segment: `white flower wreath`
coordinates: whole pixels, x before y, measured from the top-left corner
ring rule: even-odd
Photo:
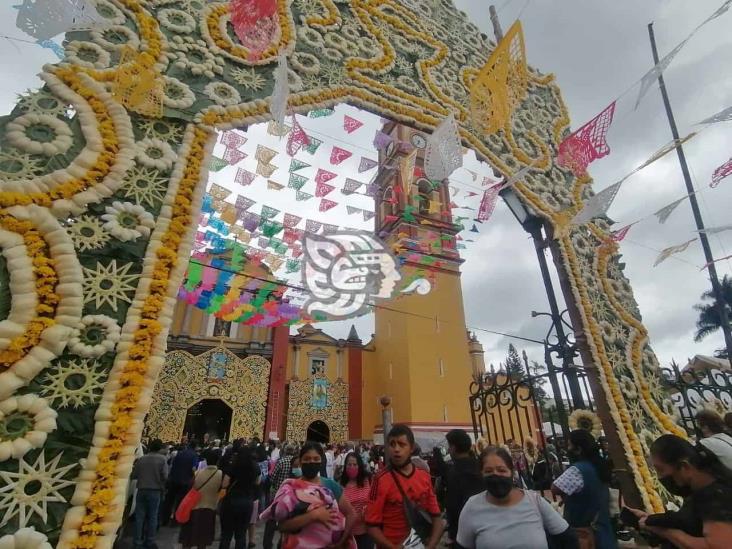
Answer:
[[[104,222],[103,228],[116,238],[122,241],[129,241],[136,240],[141,237],[149,237],[151,230],[155,225],[155,221],[152,215],[139,205],[128,202],[123,202],[115,201],[112,205],[105,207],[106,213],[100,217]]]
[[[602,432],[602,424],[596,413],[586,409],[577,409],[571,413],[568,419],[569,428],[572,430],[583,429],[591,433],[594,437],[598,437]]]
[[[109,67],[111,58],[109,53],[96,43],[84,41],[70,41],[65,47],[66,61],[70,62],[79,66],[89,68],[103,69]]]
[[[317,57],[309,53],[303,52],[295,52],[289,59],[291,66],[292,64],[293,69],[304,74],[317,75],[320,71],[320,63]]]
[[[46,400],[34,394],[26,394],[16,397],[12,397],[0,402],[0,462],[4,462],[11,458],[18,459],[34,448],[41,448],[47,439],[47,435],[55,430],[57,413],[49,406]]]
[[[107,0],[93,0],[93,2],[99,15],[104,19],[107,24],[111,24],[122,25],[126,22],[126,18],[120,9]]]
[[[123,25],[113,25],[108,27],[99,29],[95,28],[90,31],[90,35],[93,41],[105,49],[117,52],[121,52],[126,47],[130,47],[136,50],[139,48],[140,42],[139,37],[130,29]]]
[[[196,99],[194,92],[184,83],[176,78],[168,76],[164,76],[164,89],[163,104],[168,107],[173,108],[180,108],[184,109],[192,106]]]
[[[230,85],[224,82],[211,82],[204,87],[205,94],[214,102],[221,106],[231,106],[239,104],[241,101],[241,97],[238,91]]]
[[[165,141],[155,138],[145,138],[137,143],[137,152],[136,157],[139,162],[147,167],[156,168],[163,171],[169,171],[176,159],[176,155],[171,146]]]
[[[26,152],[33,154],[42,154],[48,156],[52,156],[65,153],[73,143],[73,134],[68,125],[54,116],[36,113],[28,113],[13,120],[6,125],[6,138],[10,144]]]
[[[324,46],[324,39],[320,33],[311,27],[305,26],[298,26],[297,32],[298,38],[305,44],[313,49],[318,50]]]
[[[113,318],[105,315],[87,315],[82,318],[80,324],[74,331],[68,343],[68,347],[71,352],[86,358],[95,358],[109,352],[113,351],[120,338],[121,331],[119,326]]]
[[[157,15],[161,25],[168,30],[178,33],[190,33],[195,31],[196,27],[196,22],[193,17],[184,11],[176,9],[169,8],[165,9],[162,9],[157,12]]]

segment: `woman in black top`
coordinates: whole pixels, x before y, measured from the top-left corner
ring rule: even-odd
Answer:
[[[219,549],[228,549],[233,536],[235,540],[235,549],[246,549],[246,534],[252,514],[254,501],[257,496],[260,479],[260,471],[249,448],[243,445],[237,452],[232,455],[230,464],[225,473],[222,486],[226,490],[226,494],[222,501],[221,510],[221,540]]]
[[[662,435],[651,445],[651,457],[660,482],[671,494],[685,498],[680,511],[650,515],[638,510],[632,510],[640,519],[640,526],[663,539],[662,547],[722,549],[732,547],[732,475],[709,450],[701,446],[695,447],[685,440],[675,435]]]

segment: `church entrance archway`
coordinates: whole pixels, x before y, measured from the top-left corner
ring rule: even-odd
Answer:
[[[227,439],[230,432],[232,415],[232,408],[220,399],[205,399],[198,402],[189,408],[186,416],[184,432],[189,440],[195,440],[201,442],[218,439]]]
[[[320,420],[313,421],[308,427],[306,434],[306,440],[324,443],[330,442],[330,429],[326,423]]]

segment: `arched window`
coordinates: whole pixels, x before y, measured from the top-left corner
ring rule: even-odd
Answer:
[[[430,214],[429,210],[431,201],[438,200],[439,196],[435,190],[435,186],[428,180],[423,178],[417,182],[418,195],[417,196],[418,205],[417,203],[418,210],[421,215],[428,215]]]

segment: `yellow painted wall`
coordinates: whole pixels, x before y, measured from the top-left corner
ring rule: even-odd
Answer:
[[[436,285],[426,297],[416,294],[395,299],[384,304],[391,310],[380,308],[375,313],[376,324],[375,351],[364,355],[364,437],[373,432],[374,425],[381,423],[381,408],[376,402],[383,393],[392,396],[393,422],[456,423],[469,423],[471,419],[468,401],[469,386],[472,378],[472,363],[469,355],[459,272],[436,272]],[[403,270],[403,276],[409,276],[409,266]],[[440,369],[440,358],[443,365],[442,376]]]
[[[313,343],[298,343],[299,347],[299,379],[303,380],[311,378],[310,371],[310,358],[307,353],[315,352],[319,349],[329,354],[325,361],[325,374],[329,381],[334,382],[338,378],[337,355],[338,347],[324,339],[323,342]],[[348,361],[347,350],[345,347],[341,349],[341,379],[346,382],[348,381]],[[292,343],[288,353],[288,360],[287,377],[288,381],[292,378],[293,364],[295,357],[295,352]]]

